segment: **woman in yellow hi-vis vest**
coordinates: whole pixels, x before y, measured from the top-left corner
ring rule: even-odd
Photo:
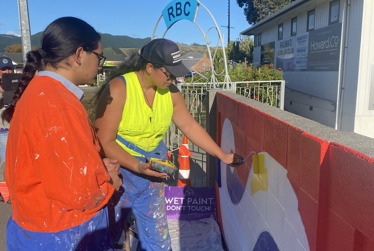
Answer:
[[[167,39],[154,39],[143,47],[139,52],[134,54],[129,60],[123,63],[107,82],[101,91],[95,123],[98,136],[107,157],[118,159],[123,177],[123,192],[115,203],[115,225],[113,231],[114,241],[118,241],[121,236],[128,209],[131,209],[135,217],[142,250],[171,250],[171,244],[166,216],[163,179],[168,178],[167,174],[152,170],[150,164],[146,162],[146,158],[156,158],[165,160],[167,156],[167,149],[163,141],[164,136],[172,121],[193,143],[227,164],[239,161],[234,153],[225,153],[189,113],[181,94],[173,83],[177,77],[183,76],[189,71],[182,62],[179,48],[176,43]]]

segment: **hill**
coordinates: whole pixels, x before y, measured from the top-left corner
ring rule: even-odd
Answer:
[[[102,42],[103,48],[109,48],[115,54],[123,53],[126,54],[133,51],[138,48],[140,48],[152,39],[150,37],[144,38],[135,38],[124,35],[113,35],[105,33],[101,33],[102,38]],[[0,34],[0,52],[4,52],[7,46],[21,44],[21,37],[16,36],[12,35]],[[188,52],[195,51],[202,53],[206,52],[206,46],[194,44],[195,45],[189,45],[178,43],[178,44],[183,55]],[[40,32],[31,36],[31,47],[40,47],[40,40],[42,33]]]
[[[146,38],[134,38],[127,36],[116,36],[105,33],[101,34],[103,47],[106,48],[110,47],[113,48],[140,48],[152,39],[150,37]],[[19,37],[12,35],[0,34],[0,52],[3,52],[7,46],[12,45],[21,44],[21,37]],[[35,34],[31,36],[31,47],[40,47],[40,40],[42,32]]]

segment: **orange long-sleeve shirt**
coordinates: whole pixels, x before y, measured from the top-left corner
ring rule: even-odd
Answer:
[[[113,186],[109,183],[110,178],[98,152],[100,148],[93,129],[90,124],[87,114],[79,99],[60,82],[48,76],[35,76],[16,105],[15,112],[10,127],[6,152],[6,182],[9,189],[12,206],[13,219],[22,227],[30,231],[45,232],[54,232],[70,228],[88,220],[96,214],[108,201],[114,190]]]

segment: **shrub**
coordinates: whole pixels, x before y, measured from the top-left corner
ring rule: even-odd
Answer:
[[[232,82],[249,81],[258,81],[279,80],[283,80],[283,73],[281,69],[274,69],[272,64],[267,65],[263,65],[260,67],[255,67],[252,65],[244,63],[238,63],[233,66],[231,64],[228,68],[228,73]],[[191,81],[191,79],[186,79],[186,82],[197,82],[198,83],[206,82],[206,79],[196,77]],[[221,72],[220,74],[216,76],[218,82],[224,82],[224,73]],[[208,71],[202,74],[207,77],[205,78],[211,79],[211,73],[212,72]]]

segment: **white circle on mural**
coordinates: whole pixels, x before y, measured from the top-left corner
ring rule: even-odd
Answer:
[[[223,233],[227,246],[229,250],[253,250],[257,251],[268,250],[274,251],[281,250],[309,250],[308,242],[303,223],[298,208],[298,199],[287,177],[287,170],[282,166],[266,152],[262,152],[257,154],[262,158],[256,169],[260,167],[260,173],[253,174],[253,163],[249,164],[251,168],[243,167],[250,171],[248,177],[244,184],[235,168],[226,165],[220,161],[220,180],[219,195],[221,216]],[[224,151],[235,152],[235,134],[230,120],[226,119],[224,120],[221,136],[221,147]],[[242,171],[239,175],[243,175]]]

